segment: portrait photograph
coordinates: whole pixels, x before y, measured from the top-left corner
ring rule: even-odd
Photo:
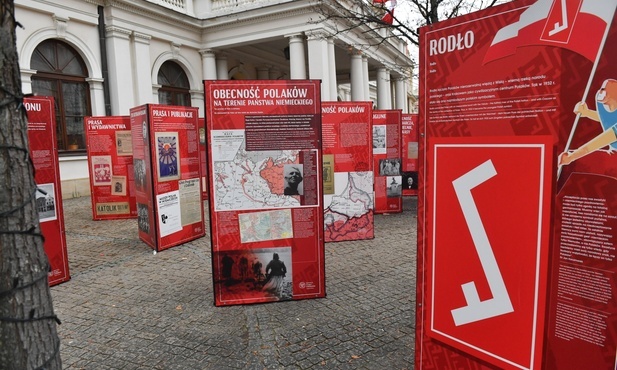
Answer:
[[[303,195],[303,164],[284,164],[284,195]]]
[[[410,190],[414,190],[418,189],[418,172],[416,171],[405,171],[403,172],[402,173],[402,177],[403,189]]]

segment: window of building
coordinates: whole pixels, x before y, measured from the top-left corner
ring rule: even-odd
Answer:
[[[165,61],[159,70],[157,78],[158,84],[162,86],[158,91],[159,103],[161,104],[181,106],[191,106],[190,86],[188,78],[183,69],[176,63],[172,61]]]
[[[31,68],[37,71],[32,77],[32,91],[37,95],[54,97],[57,132],[58,150],[66,153],[73,152],[77,153],[85,151],[84,117],[91,115],[89,86],[86,80],[88,73],[84,62],[74,48],[64,42],[57,40],[46,40],[39,44],[35,50],[31,59]]]

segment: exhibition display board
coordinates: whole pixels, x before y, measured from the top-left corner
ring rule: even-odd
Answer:
[[[200,162],[202,170],[201,186],[202,190],[202,200],[208,200],[207,179],[208,168],[207,163],[207,141],[205,125],[205,118],[198,118],[199,128],[199,132],[200,154]]]
[[[322,102],[322,135],[323,157],[324,199],[324,229],[326,242],[370,239],[374,238],[374,212],[373,173],[371,155],[371,134],[372,102]]]
[[[204,217],[201,192],[201,175],[198,118],[198,108],[147,104],[130,109],[130,119],[132,140],[135,193],[137,208],[139,238],[156,251],[167,249],[190,241],[205,235]]]
[[[401,134],[402,110],[374,110],[372,121],[373,164],[374,176],[375,206],[374,210],[377,214],[402,212],[402,182],[401,167],[402,163],[401,156]]]
[[[617,156],[612,154],[617,145],[617,51],[616,0],[594,1],[520,0],[422,28],[420,63],[420,187],[419,192],[416,369],[473,369],[614,370],[617,366],[617,237]]]
[[[84,119],[88,159],[93,220],[104,220],[133,218],[137,217],[137,210],[135,196],[131,130],[130,120],[128,116],[107,116],[105,117],[85,117]]]
[[[402,181],[402,192],[403,196],[412,196],[417,195],[418,183],[418,120],[419,118],[417,114],[402,114],[401,136],[402,144],[402,165],[401,169]]]
[[[44,237],[44,249],[50,265],[48,276],[49,285],[52,286],[70,280],[69,268],[65,230],[57,146],[55,113],[53,97],[26,97],[23,103],[27,111],[28,123],[28,137],[30,149],[30,155],[35,171],[35,181],[37,185],[36,196],[36,206],[38,210],[41,233]]]
[[[210,215],[214,296],[217,306],[325,297],[324,239],[320,80],[240,80],[235,81],[205,81],[206,119],[206,130],[208,141]]]

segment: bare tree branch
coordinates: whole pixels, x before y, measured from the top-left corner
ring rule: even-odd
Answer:
[[[406,5],[411,8],[411,14],[400,13],[395,10],[393,14],[394,22],[390,24],[382,20],[383,15],[388,11],[384,3],[373,0],[352,0],[346,1],[324,0],[316,0],[315,5],[318,13],[322,15],[324,20],[334,20],[346,26],[336,32],[347,32],[362,27],[367,27],[371,30],[377,30],[388,29],[387,33],[381,35],[382,40],[368,40],[370,45],[380,45],[387,39],[395,37],[404,39],[412,45],[419,46],[419,37],[418,28],[482,9],[506,2],[508,0],[398,0],[397,8]]]

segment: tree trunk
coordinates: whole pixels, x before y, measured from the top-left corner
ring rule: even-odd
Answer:
[[[34,195],[36,189],[33,166],[29,158],[26,111],[21,104],[21,86],[15,34],[14,0],[0,0],[0,370],[43,369],[61,369],[59,350],[60,343],[56,330],[56,319],[53,310],[47,275],[49,267],[43,247]]]

